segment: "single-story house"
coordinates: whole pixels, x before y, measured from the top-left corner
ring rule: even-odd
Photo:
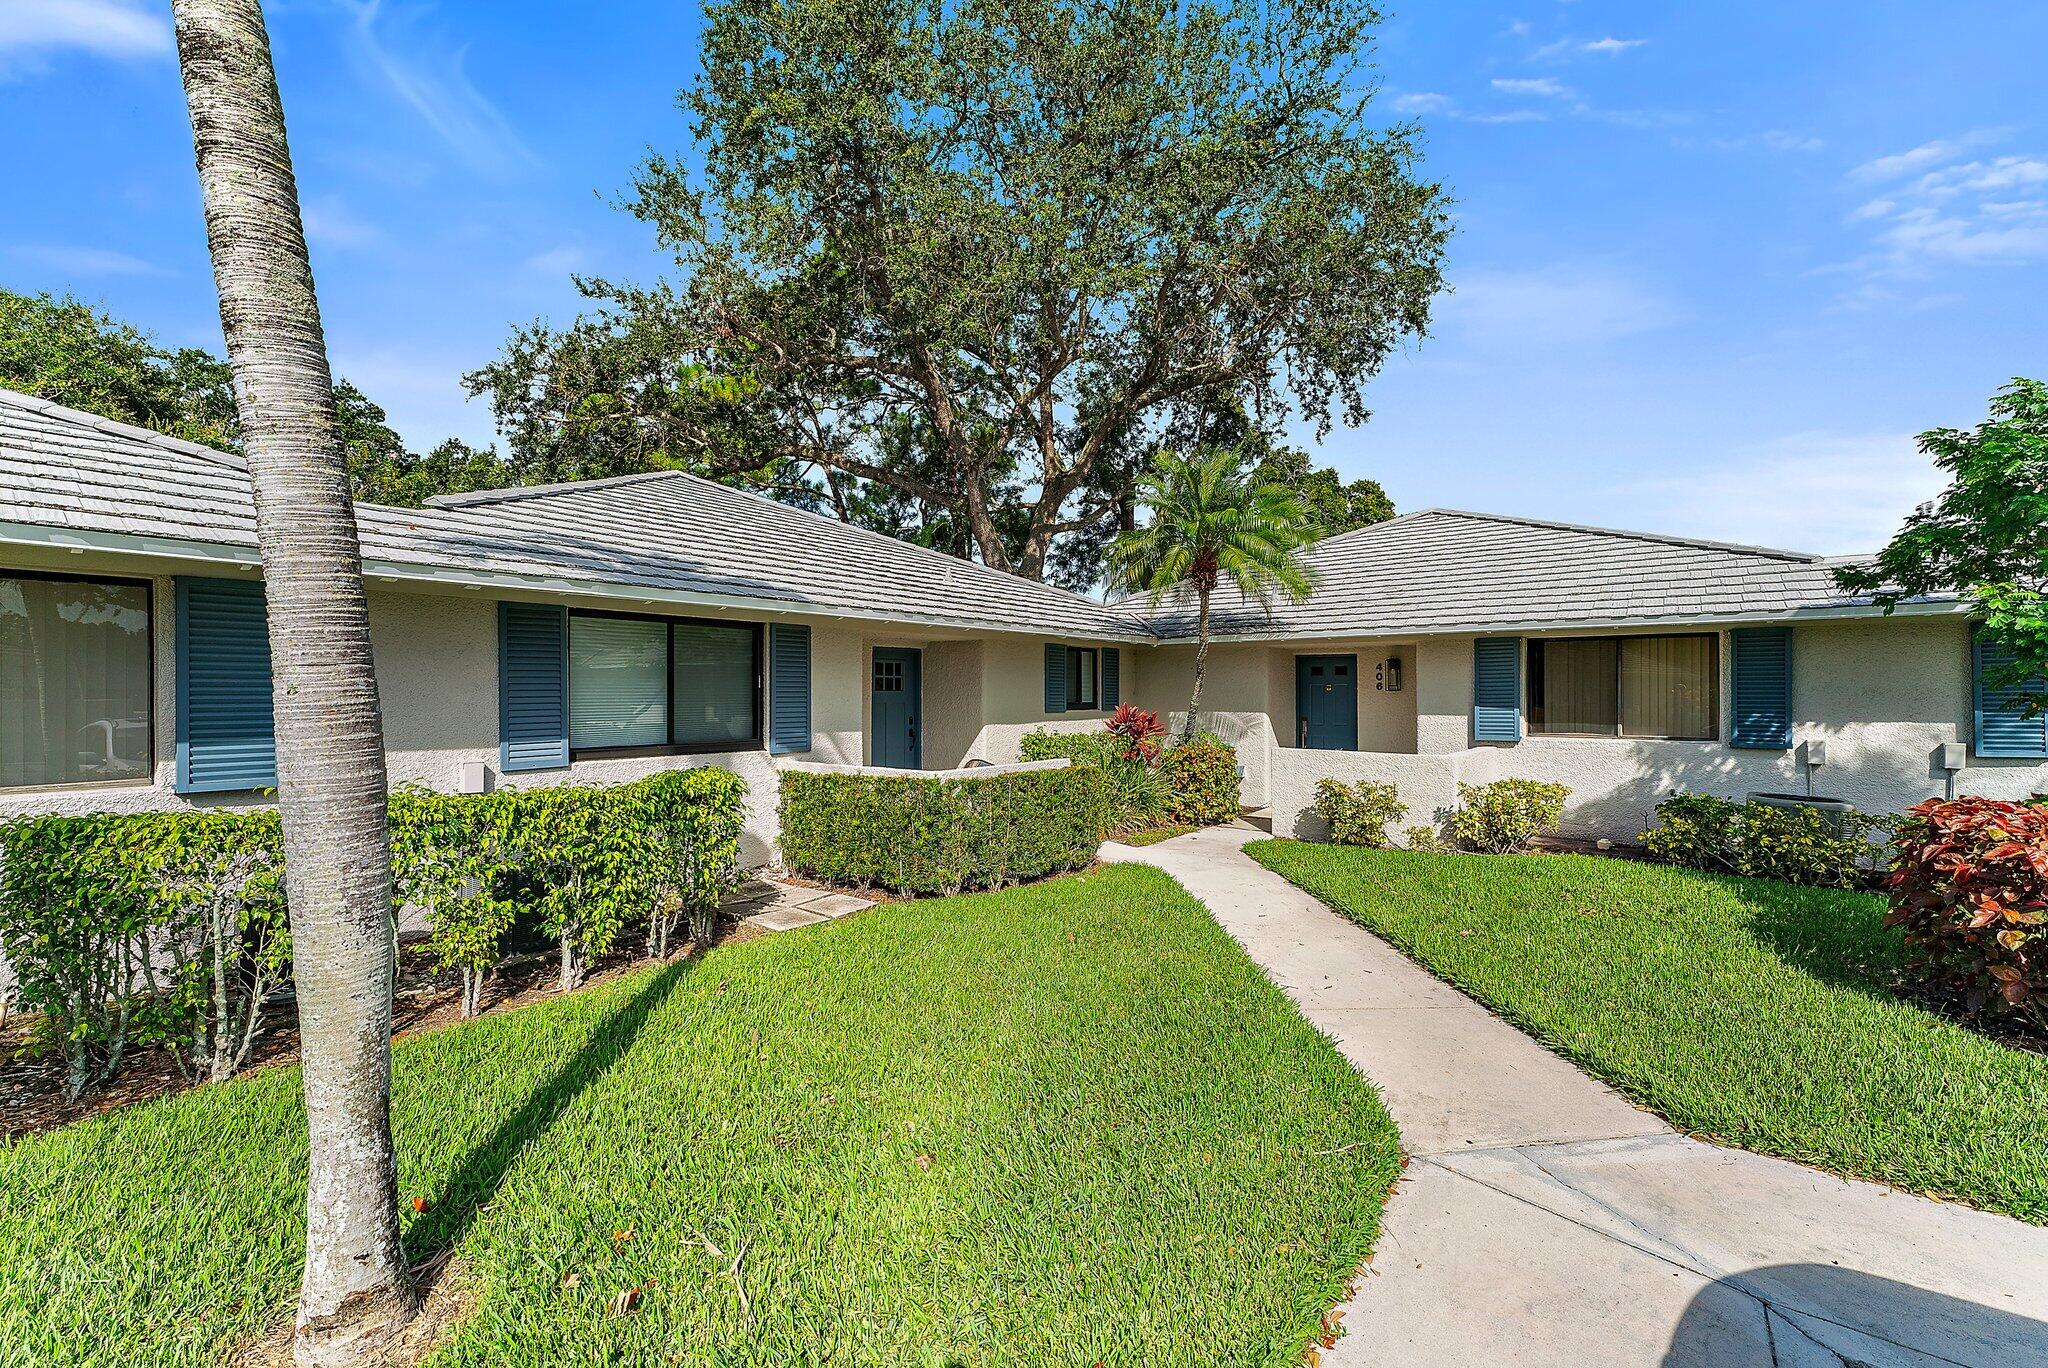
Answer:
[[[1092,729],[1122,700],[1170,713],[1185,707],[1194,662],[1192,609],[1094,601],[683,474],[661,473],[442,498],[426,509],[358,508],[392,780],[446,788],[627,779],[665,766],[723,764],[751,781],[748,859],[772,859],[778,768],[796,760],[931,770],[1015,759],[1020,735],[1037,728]],[[2017,797],[2048,786],[2048,724],[1987,691],[1963,600],[1909,602],[1891,617],[1834,589],[1831,562],[1811,555],[1482,514],[1427,510],[1320,542],[1306,553],[1320,585],[1308,602],[1262,608],[1219,594],[1203,717],[1239,746],[1245,803],[1284,832],[1315,834],[1306,810],[1319,777],[1392,779],[1421,821],[1465,784],[1516,775],[1568,783],[1572,831],[1631,837],[1669,791],[1811,790],[1886,811],[1950,790]],[[0,814],[256,802],[273,779],[268,653],[250,493],[237,457],[0,390]]]

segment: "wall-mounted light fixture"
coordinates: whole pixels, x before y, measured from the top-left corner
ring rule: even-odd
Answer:
[[[1398,656],[1387,658],[1384,668],[1387,692],[1402,692],[1402,661]]]

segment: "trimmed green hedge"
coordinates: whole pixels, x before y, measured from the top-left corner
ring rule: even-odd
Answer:
[[[269,995],[287,976],[290,952],[278,815],[272,809],[30,817],[0,824],[0,947],[17,976],[20,1006],[38,1015],[33,1046],[63,1058],[71,1096],[107,1082],[136,1047],[168,1046],[189,1075],[221,1079],[245,1064]],[[461,971],[465,1014],[473,1013],[517,912],[530,912],[561,946],[562,987],[575,987],[590,956],[606,952],[631,924],[647,926],[650,953],[665,954],[678,919],[707,920],[725,890],[735,886],[746,785],[731,772],[707,767],[662,772],[637,782],[608,786],[563,785],[462,796],[404,787],[391,796],[394,899],[424,909],[432,932],[427,949],[439,968]]]
[[[786,772],[781,779],[781,851],[789,869],[829,882],[920,894],[944,894],[999,887],[1092,863],[1108,819],[1102,772],[1092,766],[1072,765],[1057,769],[1015,771],[968,778]]]

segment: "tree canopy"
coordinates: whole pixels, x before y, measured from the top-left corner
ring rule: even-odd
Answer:
[[[2048,675],[2048,382],[2017,377],[1991,398],[1988,420],[1971,429],[1938,428],[1921,434],[1917,444],[1952,480],[1938,499],[1917,509],[1873,561],[1836,572],[1845,591],[1873,595],[1888,611],[1904,599],[1942,592],[1965,592],[1983,613],[1982,631],[2011,654],[2010,666],[1995,673],[1994,683],[2012,684]]]
[[[676,258],[678,278],[648,287],[580,280],[593,311],[560,331],[538,323],[515,334],[502,357],[469,378],[474,392],[490,394],[516,460],[570,478],[666,464],[756,482],[1031,577],[1093,578],[1109,535],[1129,525],[1130,491],[1175,413],[1236,402],[1263,420],[1284,410],[1319,425],[1364,421],[1364,387],[1396,344],[1425,330],[1449,225],[1444,194],[1417,175],[1413,129],[1370,127],[1366,59],[1377,12],[1337,0],[1167,6],[1135,0],[970,0],[946,7],[917,0],[716,0],[708,7],[703,76],[681,99],[694,121],[698,158],[650,157],[626,205]],[[1320,503],[1339,521],[1369,512],[1370,493],[1329,476]],[[1060,537],[1093,533],[1094,554],[1055,558]]]
[[[239,453],[243,439],[227,362],[202,348],[165,349],[146,333],[74,298],[19,294],[0,287],[0,386],[224,451]],[[489,450],[480,451],[452,438],[424,454],[411,451],[388,424],[386,412],[346,380],[335,382],[334,393],[355,497],[371,502],[418,507],[429,495],[521,483],[523,475]]]

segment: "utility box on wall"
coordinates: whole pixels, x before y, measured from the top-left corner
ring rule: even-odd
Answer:
[[[487,764],[480,760],[461,761],[457,790],[458,794],[479,795],[489,791],[489,770]]]

